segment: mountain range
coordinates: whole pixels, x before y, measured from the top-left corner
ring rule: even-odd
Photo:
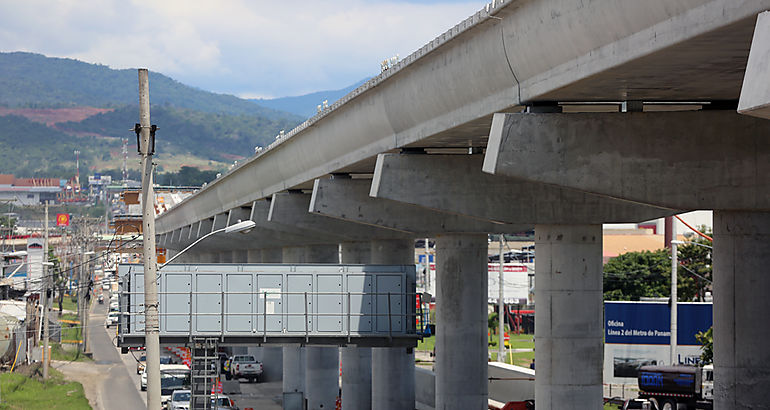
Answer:
[[[336,90],[320,91],[298,96],[293,96],[270,99],[252,99],[250,100],[261,106],[277,110],[292,113],[307,118],[317,114],[317,106],[326,101],[330,104],[344,96],[367,81],[369,79],[364,79],[345,88]]]
[[[138,168],[136,158],[136,137],[130,130],[138,119],[138,83],[136,69],[112,69],[107,66],[22,52],[0,53],[0,159],[0,173],[9,173],[21,176],[71,177],[75,171],[74,150],[80,151],[80,172],[99,172],[116,174],[123,161],[121,150],[122,139],[128,139],[131,168]],[[213,93],[188,86],[160,73],[150,72],[151,120],[159,127],[156,138],[156,155],[160,170],[172,171],[184,166],[213,170],[224,170],[230,162],[252,155],[256,146],[267,146],[282,129],[287,131],[315,113],[315,107],[325,98],[331,103],[361,83],[338,90],[318,92],[306,95],[265,100],[248,100],[229,95]]]

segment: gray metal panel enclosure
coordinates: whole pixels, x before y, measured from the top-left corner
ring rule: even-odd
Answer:
[[[356,344],[352,339],[367,338],[394,338],[417,335],[416,320],[415,266],[363,265],[214,264],[188,265],[168,265],[160,271],[158,281],[160,300],[160,339],[211,336],[236,343],[259,339],[270,344],[269,338],[281,337],[283,342],[292,337],[310,344],[313,338],[348,338],[349,343]],[[144,337],[143,270],[142,265],[122,264],[118,269],[121,280],[121,319],[118,333],[121,338],[135,339]]]

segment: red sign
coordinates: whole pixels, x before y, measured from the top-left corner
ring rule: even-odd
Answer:
[[[57,214],[56,221],[56,225],[59,226],[69,226],[70,222],[70,215],[68,214]]]
[[[516,265],[504,264],[504,272],[512,272],[527,273],[527,267],[524,265]],[[499,263],[488,263],[488,272],[499,272]]]

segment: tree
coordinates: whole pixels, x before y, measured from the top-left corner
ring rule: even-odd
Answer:
[[[643,297],[670,297],[671,259],[669,249],[661,249],[654,251],[630,252],[610,259],[604,267],[604,300],[638,300]],[[711,282],[711,248],[690,244],[685,244],[677,247],[679,264],[677,271],[677,299],[684,302],[696,300],[703,300],[703,293]],[[704,238],[691,241],[710,246],[710,242]]]
[[[691,300],[704,301],[705,290],[710,288],[712,280],[712,251],[710,248],[712,242],[705,238],[699,236],[688,241],[696,243],[698,245],[689,243],[678,247],[678,254],[680,269],[684,271],[679,277],[685,282],[683,292],[686,300]],[[699,230],[707,235],[711,235],[711,230],[702,225]],[[679,288],[683,288],[681,281]]]
[[[695,337],[702,345],[703,353],[702,351],[701,358],[703,365],[713,363],[713,326],[706,331],[697,333]]]
[[[642,297],[664,297],[670,294],[670,279],[671,265],[669,252],[664,249],[654,251],[629,252],[610,259],[604,266],[604,300],[638,300]]]

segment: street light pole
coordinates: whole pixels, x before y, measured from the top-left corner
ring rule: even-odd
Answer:
[[[671,240],[671,258],[672,262],[671,285],[671,305],[670,334],[670,359],[671,365],[676,365],[677,359],[676,349],[677,345],[677,331],[678,327],[677,322],[677,298],[678,276],[677,272],[678,264],[678,258],[677,245],[684,243],[677,240]]]
[[[500,234],[499,239],[499,289],[498,312],[498,326],[499,335],[498,339],[499,344],[498,349],[498,362],[505,362],[504,329],[504,323],[505,315],[504,310],[505,306],[504,301],[504,262],[503,247],[504,235]]]
[[[147,391],[147,405],[149,410],[161,410],[159,325],[157,284],[156,279],[157,263],[156,259],[155,226],[153,180],[154,129],[151,134],[148,69],[138,69],[139,87],[140,123],[137,130],[139,134],[139,148],[142,158],[142,166],[143,250],[144,280],[145,335],[146,357]]]

